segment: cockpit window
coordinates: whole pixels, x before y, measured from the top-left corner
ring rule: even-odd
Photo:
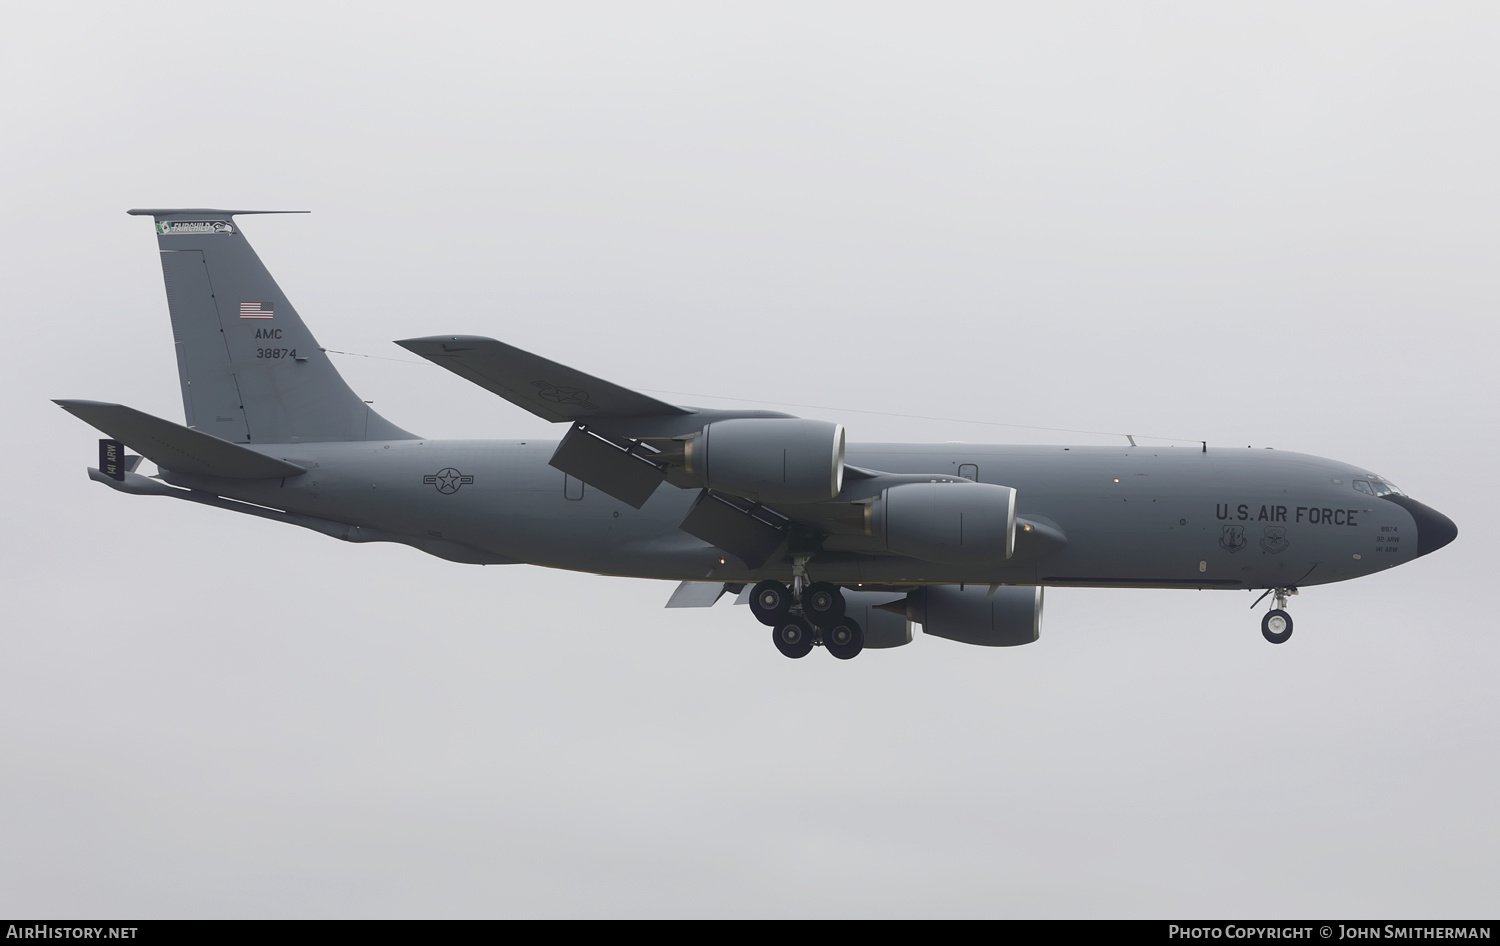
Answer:
[[[1401,496],[1406,496],[1398,487],[1380,477],[1370,475],[1367,480],[1374,496],[1383,497],[1392,495]],[[1356,489],[1360,488],[1362,481],[1355,481]]]
[[[1370,483],[1364,480],[1354,480],[1353,485],[1356,490],[1373,496],[1374,492]]]

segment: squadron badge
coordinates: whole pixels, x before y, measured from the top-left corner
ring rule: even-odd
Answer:
[[[1278,554],[1287,548],[1289,544],[1285,527],[1265,527],[1264,534],[1259,543],[1260,547],[1268,554]]]
[[[1218,543],[1221,548],[1232,553],[1236,553],[1245,548],[1248,544],[1243,526],[1237,525],[1227,525],[1222,528],[1222,533]]]

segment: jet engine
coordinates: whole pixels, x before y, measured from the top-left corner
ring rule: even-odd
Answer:
[[[905,597],[898,592],[871,592],[846,589],[842,592],[845,600],[845,616],[855,620],[864,632],[864,648],[869,649],[891,648],[908,644],[912,641],[912,623],[899,608]]]
[[[711,423],[684,445],[684,470],[710,488],[766,503],[808,504],[829,501],[842,489],[846,436],[841,424],[794,418],[738,418]]]
[[[1039,586],[1007,586],[994,589],[993,594],[985,584],[959,586],[927,586],[907,596],[907,615],[909,620],[921,624],[925,634],[979,646],[1013,646],[1035,642],[1039,637],[1043,606],[1043,588]]]
[[[867,507],[866,534],[884,538],[887,550],[927,561],[951,564],[999,562],[1011,557],[1015,547],[1016,515],[1016,491],[1009,487],[962,480],[930,483],[907,483],[888,488]]]

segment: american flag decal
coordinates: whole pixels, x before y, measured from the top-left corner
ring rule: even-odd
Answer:
[[[264,302],[241,302],[239,315],[240,319],[272,319],[274,315],[272,303]]]

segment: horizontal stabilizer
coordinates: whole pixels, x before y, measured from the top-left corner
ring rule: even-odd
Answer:
[[[122,405],[84,400],[54,400],[56,404],[113,438],[129,446],[161,467],[176,472],[240,479],[252,479],[294,476],[306,472],[302,466],[264,455],[249,448],[145,413]]]
[[[396,341],[401,346],[551,422],[690,415],[694,412],[647,396],[489,338],[476,336],[436,336]]]
[[[244,215],[286,214],[305,214],[311,212],[302,210],[237,210],[202,208],[136,208],[125,211],[130,215],[169,216],[191,215],[199,216],[226,217]]]

